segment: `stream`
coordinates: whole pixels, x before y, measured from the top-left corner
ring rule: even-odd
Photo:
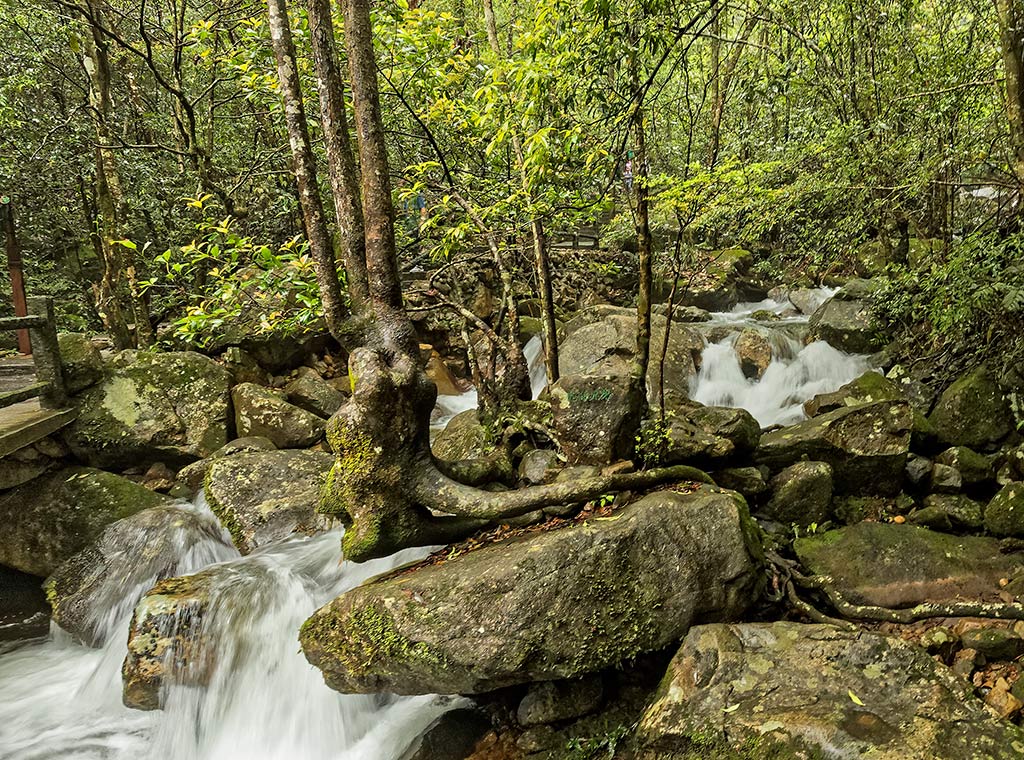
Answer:
[[[462,702],[457,698],[341,695],[325,687],[319,671],[306,663],[297,643],[297,631],[306,617],[322,604],[373,576],[428,554],[429,549],[407,550],[387,558],[359,564],[338,561],[340,532],[332,531],[313,538],[291,537],[241,558],[202,499],[180,506],[199,514],[207,529],[178,535],[175,574],[187,574],[215,564],[224,565],[226,581],[215,588],[206,623],[214,634],[216,666],[208,687],[170,686],[163,711],[132,711],[121,705],[121,667],[131,612],[137,600],[156,581],[156,564],[126,562],[127,574],[110,574],[104,602],[89,611],[99,630],[106,632],[105,647],[85,648],[53,624],[47,637],[0,645],[0,760],[135,760],[144,757],[160,760],[285,760],[398,760],[439,715]],[[716,335],[706,344],[699,373],[691,382],[691,396],[702,403],[745,407],[765,426],[794,423],[803,417],[801,403],[817,393],[833,391],[869,368],[865,357],[846,355],[821,342],[803,345],[806,317],[785,316],[772,323],[753,322],[751,315],[760,309],[783,313],[786,305],[769,300],[716,315],[700,328]],[[760,381],[745,378],[732,347],[738,329],[747,325],[766,332],[773,348],[773,359]],[[439,429],[456,413],[476,406],[476,392],[440,397],[432,426]],[[535,396],[546,384],[538,337],[526,346]]]

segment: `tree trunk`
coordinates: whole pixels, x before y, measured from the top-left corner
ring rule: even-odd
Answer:
[[[357,172],[350,137],[344,95],[344,85],[337,62],[330,5],[330,0],[308,0],[308,13],[313,59],[317,75],[321,115],[330,181],[338,226],[340,233],[350,301],[356,311],[364,311],[369,299],[364,244],[363,220]]]
[[[1024,9],[1020,0],[994,0],[997,13],[1006,86],[1006,110],[1009,123],[1012,152],[1012,168],[1019,185],[1024,185]]]
[[[598,478],[498,493],[477,489],[455,481],[443,473],[429,449],[429,424],[437,389],[426,376],[412,325],[403,307],[394,241],[394,214],[380,109],[368,0],[345,0],[345,28],[360,154],[366,256],[373,322],[369,345],[353,350],[348,363],[354,389],[350,401],[328,421],[327,437],[337,457],[323,493],[319,511],[337,516],[347,527],[341,544],[346,558],[355,562],[385,555],[405,547],[455,541],[484,526],[554,504],[577,503],[618,489],[646,487],[658,482],[707,477],[687,467]]]
[[[296,182],[311,256],[313,261],[325,319],[332,335],[340,338],[344,314],[344,310],[333,247],[325,219],[317,178],[315,160],[312,152],[296,63],[296,57],[285,0],[268,0],[269,25],[279,81],[285,108],[285,118],[292,155],[293,172]]]

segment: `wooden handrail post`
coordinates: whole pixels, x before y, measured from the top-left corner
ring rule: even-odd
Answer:
[[[14,210],[14,205],[10,196],[6,195],[0,195],[0,221],[4,227],[9,270],[11,282],[13,306],[15,316],[27,316],[26,300],[22,264],[21,251],[16,232]],[[28,330],[17,330],[17,339],[19,352],[26,355],[31,353],[31,348]]]
[[[45,324],[29,329],[33,350],[37,382],[46,383],[48,387],[41,395],[41,405],[45,408],[59,409],[67,405],[67,394],[64,381],[56,330],[52,298],[38,296],[27,299],[29,314],[46,318]]]

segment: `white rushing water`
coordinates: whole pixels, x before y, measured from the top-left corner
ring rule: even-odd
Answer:
[[[388,760],[399,757],[433,720],[456,703],[447,698],[341,695],[324,686],[320,672],[305,662],[296,638],[300,625],[318,606],[370,577],[427,554],[428,549],[407,550],[388,558],[359,564],[339,562],[340,531],[333,531],[311,538],[292,537],[242,558],[218,528],[182,536],[175,574],[187,574],[209,566],[218,570],[209,610],[204,619],[204,638],[214,643],[212,676],[207,687],[173,686],[166,691],[165,710],[150,712],[130,710],[121,704],[121,667],[131,612],[136,600],[157,580],[141,567],[128,583],[112,577],[110,602],[90,611],[108,638],[101,649],[87,649],[55,626],[49,639],[26,644],[0,655],[0,757],[4,760],[137,760],[142,757],[163,760]],[[201,504],[194,506],[212,523],[215,517]]]
[[[766,300],[755,303],[740,304],[731,311],[713,314],[710,326],[736,328],[732,332],[705,347],[698,373],[691,381],[690,398],[710,406],[742,407],[751,413],[763,427],[794,424],[804,418],[803,403],[818,394],[831,392],[858,377],[870,368],[867,356],[847,354],[822,341],[815,341],[805,345],[798,329],[809,319],[802,315],[781,316],[792,310],[788,302]],[[766,337],[772,349],[772,361],[759,379],[744,376],[734,345],[740,330],[748,327],[756,329]],[[759,310],[781,315],[776,322],[757,322],[750,317]],[[831,297],[835,291],[820,289],[816,293],[819,304]]]

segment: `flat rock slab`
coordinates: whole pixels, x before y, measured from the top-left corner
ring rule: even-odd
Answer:
[[[995,601],[998,597],[1000,579],[1010,579],[1024,574],[1024,552],[1003,554],[998,539],[950,535],[915,526],[867,522],[796,540],[794,546],[801,563],[814,574],[828,576],[846,600],[855,604],[903,608],[927,602],[941,603],[962,600]]]
[[[1024,757],[1024,730],[994,718],[964,682],[918,647],[902,640],[862,631],[849,632],[830,626],[779,622],[767,624],[707,625],[691,629],[637,730],[640,758],[668,758],[702,747],[701,757],[729,757],[728,750],[742,747],[751,752],[743,757],[869,758],[873,760],[998,760]]]
[[[570,678],[604,669],[643,652],[660,649],[681,637],[696,620],[733,620],[749,606],[760,588],[761,548],[745,502],[738,494],[704,486],[694,493],[656,492],[606,518],[491,545],[447,561],[381,577],[340,596],[316,612],[303,626],[300,639],[308,660],[323,671],[327,685],[342,692],[445,693],[477,693],[528,682]]]

